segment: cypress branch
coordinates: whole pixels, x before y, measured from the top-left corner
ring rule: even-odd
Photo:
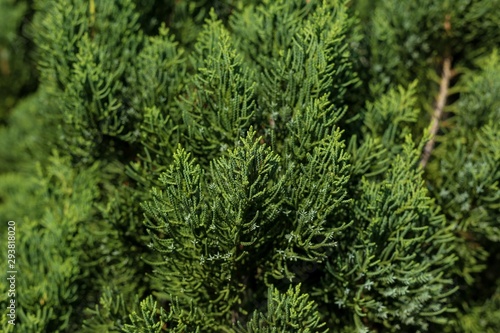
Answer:
[[[10,280],[0,279],[0,307],[10,311],[0,316],[0,332],[375,332],[497,332],[500,288],[499,165],[500,73],[498,0],[412,1],[283,0],[159,1],[125,0],[0,0],[0,217],[16,223],[15,252],[19,275],[14,298]],[[11,249],[14,235],[4,226],[0,231],[0,247]],[[441,86],[436,98],[427,93],[436,89],[435,80]],[[443,73],[429,75],[429,68],[440,68]],[[433,113],[430,125],[422,114]],[[462,74],[455,80],[454,67]],[[447,110],[446,127],[441,121]]]
[[[436,136],[439,129],[439,123],[446,103],[450,82],[451,77],[452,79],[451,57],[446,57],[443,61],[442,75],[440,83],[439,95],[438,95],[429,130],[430,139],[425,146],[420,163],[420,166],[424,169],[430,157],[435,144]]]

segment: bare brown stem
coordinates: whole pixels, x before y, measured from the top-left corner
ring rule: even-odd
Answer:
[[[424,169],[429,159],[435,144],[436,135],[439,128],[439,122],[442,116],[443,110],[446,104],[450,82],[452,76],[451,63],[451,57],[445,57],[443,64],[443,70],[440,83],[440,87],[439,94],[436,101],[436,106],[435,106],[430,127],[430,139],[427,143],[424,148],[423,154],[420,165]]]

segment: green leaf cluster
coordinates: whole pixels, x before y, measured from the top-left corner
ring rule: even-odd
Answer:
[[[22,1],[0,0],[0,209],[1,219],[16,221],[16,326],[2,313],[0,331],[13,332],[496,332],[499,320],[500,209],[500,63],[497,0],[420,1],[220,0],[171,1],[93,0]],[[9,305],[8,280],[0,280],[0,308]],[[439,97],[447,100],[436,130],[431,129]],[[435,143],[428,165],[422,162],[422,152],[429,141]],[[450,81],[443,80],[441,67],[448,59],[452,66]],[[0,247],[6,248],[6,228],[2,226]]]

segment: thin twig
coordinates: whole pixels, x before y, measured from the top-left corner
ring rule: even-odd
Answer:
[[[439,122],[441,118],[447,99],[450,82],[452,76],[451,63],[451,57],[446,57],[443,62],[443,70],[440,83],[440,88],[439,93],[434,110],[430,127],[430,139],[427,143],[424,149],[422,158],[420,163],[420,167],[425,168],[435,144],[436,135],[439,128]]]
[[[9,57],[9,53],[7,49],[0,46],[0,74],[5,76],[9,76],[10,74]]]
[[[94,28],[95,24],[95,12],[96,14],[95,1],[93,0],[89,0],[89,6],[90,20],[89,24],[91,31],[91,36],[93,39],[95,32]]]

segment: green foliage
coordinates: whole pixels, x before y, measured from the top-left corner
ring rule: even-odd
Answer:
[[[0,11],[2,14],[2,19],[0,25],[0,31],[2,31],[2,34],[0,38],[0,44],[4,46],[10,42],[17,38],[16,30],[25,13],[26,9],[26,3],[15,3],[15,1],[9,0],[2,0],[0,3]]]
[[[82,171],[78,174],[70,167],[67,159],[56,156],[50,159],[46,171],[41,171],[30,177],[29,181],[37,186],[25,200],[38,202],[30,217],[19,216],[16,222],[16,251],[17,255],[16,266],[19,273],[16,280],[16,300],[18,321],[15,332],[30,332],[59,331],[74,327],[76,319],[74,309],[83,293],[79,286],[88,274],[83,268],[81,259],[73,255],[81,246],[85,236],[85,229],[80,226],[88,222],[92,213],[92,203],[96,198],[96,173],[97,165],[86,171]],[[7,307],[7,283],[2,280],[1,284],[3,309]],[[7,248],[6,237],[2,237],[2,247]],[[5,323],[2,329],[6,331],[9,325]],[[28,190],[24,195],[29,195]]]
[[[187,133],[186,143],[195,154],[209,161],[235,143],[249,125],[255,107],[254,96],[254,74],[243,66],[241,57],[232,46],[229,34],[212,11],[212,18],[205,26],[205,31],[200,33],[198,41],[195,45],[195,51],[192,57],[193,67],[197,69],[197,73],[187,80],[185,90],[179,107]]]
[[[448,310],[449,296],[457,289],[452,287],[451,275],[448,270],[453,264],[455,259],[450,246],[453,241],[453,235],[427,193],[422,181],[421,174],[414,169],[418,159],[418,153],[407,137],[401,154],[396,155],[382,181],[362,179],[359,190],[360,195],[352,209],[356,220],[356,231],[353,238],[345,242],[339,242],[341,249],[338,256],[328,264],[328,270],[331,276],[324,282],[328,289],[318,288],[317,293],[321,295],[328,290],[325,298],[333,299],[340,309],[346,308],[355,314],[354,321],[359,330],[366,326],[371,329],[378,323],[383,324],[389,331],[398,331],[413,326],[426,329],[429,321],[444,321],[443,313]]]
[[[261,313],[255,312],[250,322],[247,324],[245,329],[241,329],[240,332],[246,332],[250,333],[255,332],[302,332],[306,333],[313,332],[321,332],[320,329],[325,326],[325,323],[320,323],[320,316],[316,305],[313,301],[309,301],[309,295],[300,293],[300,284],[293,288],[291,286],[285,294],[281,294],[278,290],[269,289],[268,296],[267,313]],[[327,330],[322,331],[327,333]]]
[[[4,313],[0,320],[0,331],[13,332],[497,332],[499,319],[500,215],[500,126],[500,77],[498,0],[417,1],[224,0],[166,1],[144,0],[96,0],[0,1],[0,218],[16,221],[16,327]],[[10,303],[8,279],[0,280],[0,308]],[[434,143],[428,163],[423,163],[422,153],[428,142]],[[444,80],[442,70],[450,59],[450,80]],[[436,129],[429,125],[439,111],[443,113]],[[6,232],[0,230],[0,247],[6,248]],[[438,100],[446,102],[443,110],[438,110]]]
[[[24,19],[28,13],[28,5],[27,1],[0,0],[0,124],[3,125],[9,113],[21,97],[26,94],[26,91],[33,90],[33,86],[36,80],[33,71],[34,64],[30,63],[28,41],[20,32],[26,28]]]
[[[376,96],[398,85],[406,86],[416,79],[420,82],[417,87],[418,94],[417,105],[422,111],[418,118],[422,120],[417,125],[418,131],[413,130],[414,135],[419,135],[423,127],[429,123],[429,116],[438,88],[441,62],[448,57],[452,59],[456,73],[465,67],[471,68],[478,57],[486,54],[499,45],[499,34],[492,31],[500,18],[497,8],[500,4],[499,0],[483,1],[472,0],[438,1],[427,0],[418,2],[412,1],[384,0],[375,1],[355,0],[352,8],[359,10],[365,19],[363,26],[366,38],[359,44],[357,51],[361,56],[359,60],[360,75],[367,90]]]
[[[443,143],[436,152],[441,158],[438,164],[434,166],[437,170],[439,177],[435,178],[436,189],[439,193],[438,197],[446,213],[455,224],[458,230],[478,233],[494,242],[500,242],[498,201],[500,197],[499,183],[500,179],[498,164],[500,157],[499,130],[498,119],[500,119],[500,100],[499,91],[500,58],[496,51],[480,62],[481,72],[473,74],[469,73],[462,77],[464,94],[455,105],[455,116],[451,119],[450,128],[446,129],[443,139]]]
[[[41,74],[52,94],[62,99],[57,114],[58,121],[62,123],[62,138],[63,148],[71,152],[76,160],[83,163],[89,163],[94,159],[124,148],[123,144],[119,145],[131,129],[131,125],[138,117],[137,110],[127,106],[125,95],[127,91],[123,84],[131,69],[129,65],[137,54],[137,50],[142,43],[142,36],[139,32],[138,17],[130,0],[119,5],[112,2],[97,2],[96,10],[100,15],[88,14],[88,3],[80,1],[68,4],[63,1],[46,3],[40,1],[39,6],[45,9],[37,14],[35,26],[39,31],[35,39],[39,48]],[[64,112],[71,108],[71,113]]]
[[[89,319],[84,321],[82,332],[122,332],[127,315],[130,312],[135,308],[128,308],[121,294],[115,292],[109,288],[105,288],[98,304],[93,309],[87,308],[85,311]],[[138,298],[133,301],[138,304]]]
[[[230,23],[237,38],[239,48],[247,55],[256,72],[261,74],[257,77],[258,106],[262,109],[259,121],[265,132],[273,129],[278,139],[285,140],[289,133],[281,132],[284,126],[275,127],[277,123],[286,123],[297,112],[309,104],[310,100],[326,95],[333,105],[331,115],[327,116],[336,122],[345,111],[344,97],[348,89],[356,83],[356,74],[350,70],[351,62],[346,35],[353,24],[353,20],[347,16],[345,4],[340,1],[318,3],[314,1],[304,6],[302,1],[279,1],[272,5],[267,2],[260,6],[250,6],[239,14],[236,13]]]
[[[485,332],[498,323],[493,314],[499,312],[497,305],[496,278],[500,261],[498,255],[500,236],[500,214],[499,207],[500,191],[499,187],[500,177],[499,165],[500,157],[499,135],[500,131],[498,124],[500,99],[498,94],[500,67],[498,51],[494,51],[491,55],[481,58],[478,64],[479,72],[468,72],[460,79],[459,86],[463,92],[461,97],[454,105],[449,127],[445,127],[441,145],[436,149],[436,154],[439,158],[430,167],[433,171],[431,179],[432,188],[439,203],[458,236],[457,248],[460,260],[457,266],[458,273],[468,287],[462,291],[463,297],[471,297],[475,301],[459,307],[464,315],[460,322],[460,328],[470,332],[473,327],[483,327]],[[492,314],[483,319],[479,314],[482,310]]]
[[[43,111],[51,107],[50,101],[47,100],[47,94],[40,90],[35,94],[28,97],[19,102],[16,107],[7,119],[8,126],[0,127],[0,139],[3,143],[0,147],[0,153],[2,157],[2,162],[0,168],[1,173],[12,171],[32,171],[32,161],[47,161],[44,150],[45,143],[55,141],[55,136],[49,132],[55,130],[49,119],[42,117]],[[20,155],[19,156],[19,152],[24,152]]]
[[[251,133],[239,147],[229,153],[228,157],[216,160],[211,164],[209,180],[203,179],[200,167],[193,162],[184,150],[178,150],[174,157],[174,163],[160,178],[163,188],[153,190],[153,201],[145,204],[147,220],[146,226],[152,231],[152,247],[162,254],[162,262],[155,263],[156,270],[161,279],[164,290],[167,295],[178,295],[180,305],[188,305],[190,301],[195,303],[208,322],[229,321],[231,314],[242,303],[247,287],[244,282],[266,263],[252,258],[270,259],[264,255],[275,235],[282,230],[277,230],[275,221],[279,213],[278,208],[283,195],[282,184],[283,180],[276,177],[279,165],[278,157],[253,140]],[[191,251],[185,251],[187,243]],[[270,182],[274,183],[271,187],[267,186]]]
[[[131,324],[124,325],[123,332],[127,333],[140,332],[159,332],[167,330],[171,332],[179,333],[188,331],[198,333],[210,326],[211,322],[204,319],[200,320],[200,313],[192,307],[187,311],[178,308],[175,303],[171,305],[170,313],[166,313],[163,308],[157,309],[157,304],[152,297],[149,297],[140,303],[140,314],[137,310],[130,315]]]
[[[499,325],[498,319],[500,316],[500,293],[497,287],[492,296],[483,303],[483,304],[469,308],[466,314],[461,317],[459,322],[457,323],[461,331],[469,333],[476,332],[482,332],[493,333],[499,330]]]

